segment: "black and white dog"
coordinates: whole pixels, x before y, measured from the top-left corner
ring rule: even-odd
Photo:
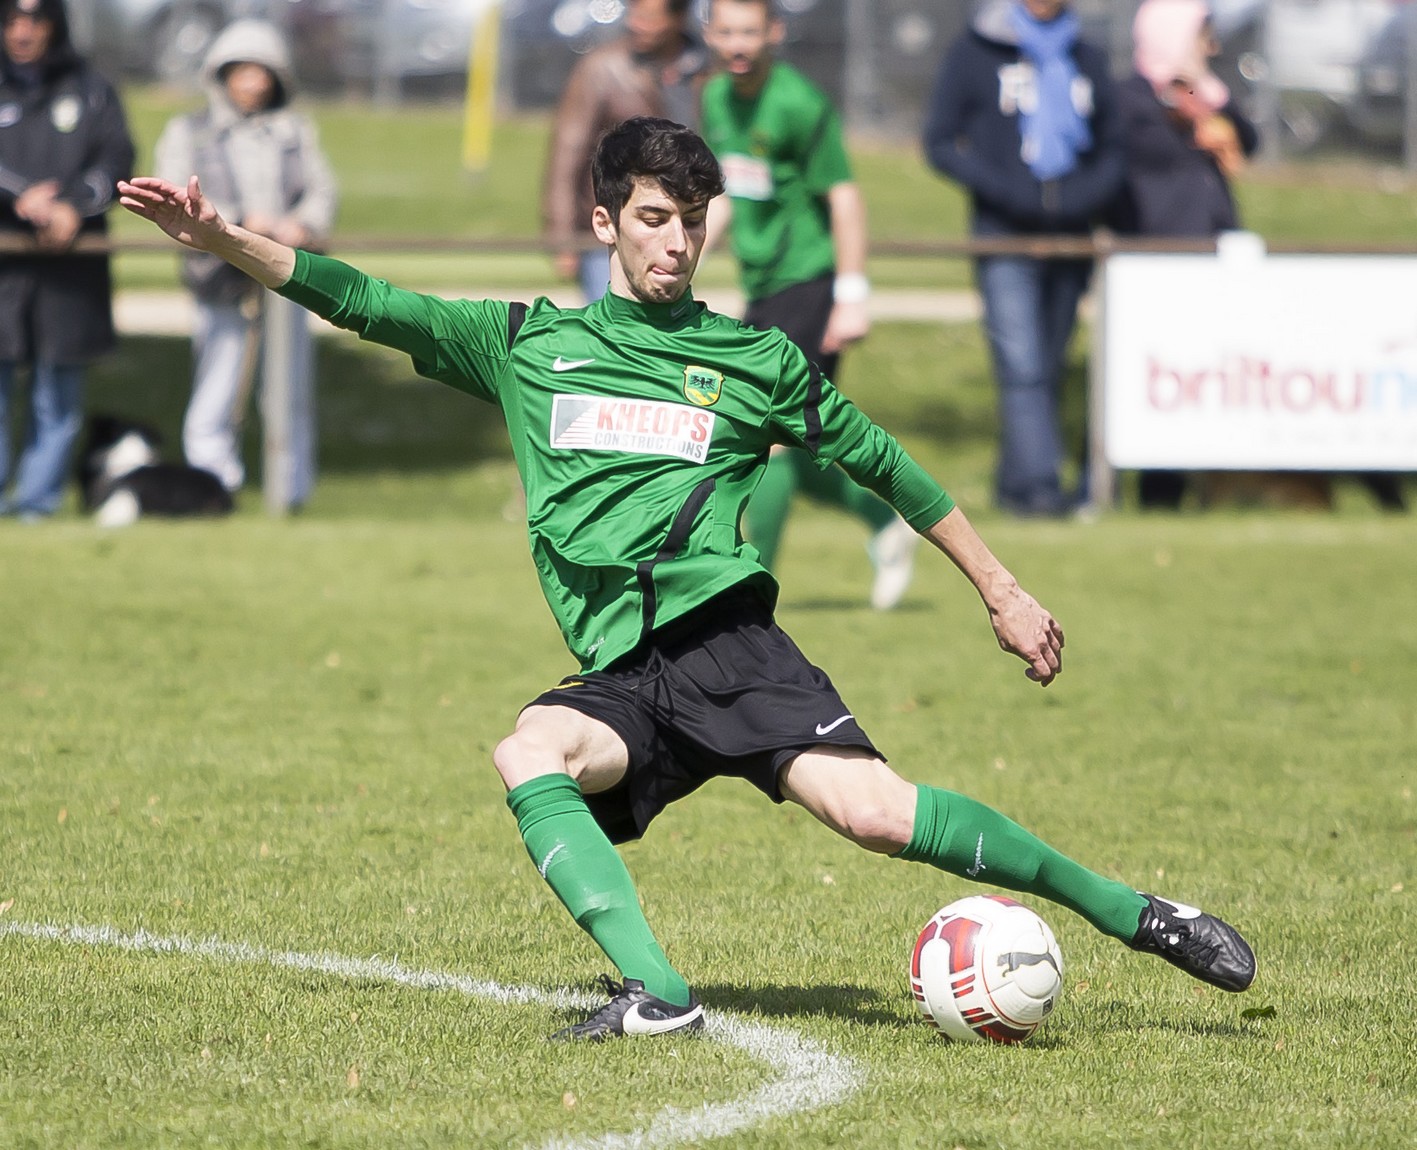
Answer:
[[[167,517],[219,516],[231,513],[234,507],[232,496],[212,472],[182,464],[162,462],[158,456],[162,438],[154,428],[107,415],[90,416],[86,441],[79,458],[78,478],[84,510],[92,512],[101,526],[112,527],[127,526],[145,515]]]

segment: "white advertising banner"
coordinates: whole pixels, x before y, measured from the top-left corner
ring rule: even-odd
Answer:
[[[1266,256],[1257,245],[1236,244],[1219,255],[1118,254],[1107,259],[1103,308],[1104,369],[1103,444],[1106,460],[1115,468],[1417,470],[1417,258],[1372,256]]]

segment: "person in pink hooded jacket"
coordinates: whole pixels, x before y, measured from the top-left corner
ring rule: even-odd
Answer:
[[[1133,23],[1134,74],[1118,86],[1117,99],[1126,152],[1126,177],[1114,224],[1120,233],[1151,236],[1208,237],[1240,226],[1230,183],[1260,142],[1256,128],[1240,111],[1225,84],[1210,70],[1210,59],[1219,49],[1205,0],[1143,0]]]
[[[1126,154],[1126,177],[1111,222],[1118,233],[1143,236],[1207,238],[1240,226],[1230,182],[1258,146],[1258,131],[1238,109],[1226,85],[1210,70],[1209,60],[1218,50],[1205,0],[1143,0],[1133,21],[1134,73],[1117,87],[1117,102]],[[1179,508],[1187,486],[1184,472],[1150,470],[1139,475],[1138,499],[1145,508]]]

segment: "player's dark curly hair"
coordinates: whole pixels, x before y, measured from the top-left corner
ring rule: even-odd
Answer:
[[[689,204],[704,204],[724,191],[723,173],[712,152],[702,138],[685,126],[666,119],[651,117],[633,117],[606,131],[600,138],[592,166],[592,178],[596,204],[605,208],[617,223],[638,177],[656,179],[666,193]]]

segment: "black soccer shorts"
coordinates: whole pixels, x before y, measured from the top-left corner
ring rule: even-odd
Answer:
[[[566,706],[605,723],[621,737],[629,751],[627,776],[611,790],[584,796],[593,815],[613,843],[636,840],[667,805],[693,792],[712,777],[744,778],[776,802],[784,801],[777,782],[780,769],[802,752],[818,745],[856,747],[880,756],[825,674],[808,660],[773,620],[770,609],[751,591],[740,589],[724,593],[651,636],[650,643],[603,671],[571,676],[527,705]]]
[[[840,353],[825,354],[821,348],[833,307],[834,275],[829,274],[792,285],[774,294],[749,302],[744,315],[744,323],[762,330],[778,328],[813,361],[826,376],[835,379]]]

